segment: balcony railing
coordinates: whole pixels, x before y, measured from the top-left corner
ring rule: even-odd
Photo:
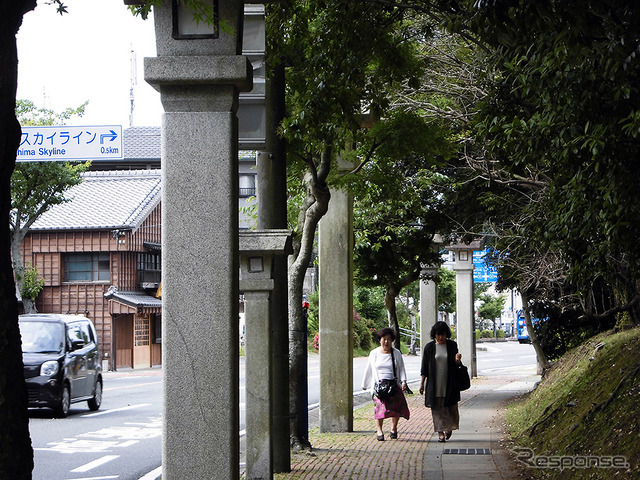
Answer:
[[[255,196],[256,194],[256,190],[253,186],[252,188],[239,188],[239,196],[242,197],[248,197]]]

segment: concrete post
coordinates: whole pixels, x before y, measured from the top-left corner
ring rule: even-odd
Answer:
[[[438,318],[438,307],[437,286],[436,279],[438,271],[436,267],[428,266],[423,266],[421,274],[422,278],[428,275],[429,279],[420,279],[420,347],[421,353],[429,341],[431,341],[430,334],[432,328]]]
[[[271,322],[267,321],[269,317],[269,289],[265,287],[264,291],[251,291],[244,289],[246,332],[245,336],[246,408],[246,480],[272,479],[272,450],[271,446],[272,420],[272,406],[271,397],[272,391],[270,379],[271,357]],[[245,272],[247,258],[242,258],[242,268]],[[271,265],[264,266],[271,271]]]
[[[182,24],[174,24],[172,2],[164,2],[154,8],[158,57],[145,59],[145,80],[160,91],[165,112],[162,119],[163,249],[163,362],[164,380],[163,437],[163,480],[175,480],[188,478],[226,479],[239,477],[238,324],[238,227],[237,126],[236,113],[238,90],[251,90],[251,68],[247,59],[239,55],[242,11],[243,3],[236,0],[219,0],[218,16],[234,33],[216,32],[193,36],[180,30]]]
[[[270,294],[274,287],[273,273],[272,268],[274,255],[283,255],[291,251],[291,232],[284,230],[260,230],[240,232],[241,273],[239,286],[245,297],[245,316],[246,326],[245,345],[246,357],[245,361],[246,375],[245,387],[246,395],[246,480],[273,479],[273,444],[272,440],[273,428],[273,383],[271,379],[272,359],[271,352],[272,346],[270,312]]]
[[[335,190],[332,194],[328,212],[319,222],[319,266],[320,364],[320,431],[325,432],[347,432],[353,430],[353,339],[353,276],[352,271],[353,231],[352,196],[341,190]]]
[[[454,270],[456,273],[456,313],[457,317],[456,339],[459,347],[459,351],[462,355],[462,362],[468,367],[471,377],[477,377],[475,328],[474,307],[473,278],[473,263],[472,259],[473,249],[468,248],[455,248],[456,257],[454,265]]]

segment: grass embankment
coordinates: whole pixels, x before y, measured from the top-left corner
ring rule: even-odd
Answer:
[[[527,468],[527,474],[534,477],[557,480],[572,479],[606,479],[617,478],[640,479],[640,328],[636,328],[622,332],[600,334],[568,353],[553,366],[535,391],[512,405],[507,412],[507,426],[517,446],[531,449],[536,457],[542,456],[538,465],[553,462],[551,468]],[[625,457],[628,468],[613,468],[609,466],[613,456]],[[601,460],[601,467],[582,468],[586,461],[592,464]],[[566,465],[565,469],[559,468],[559,464]]]

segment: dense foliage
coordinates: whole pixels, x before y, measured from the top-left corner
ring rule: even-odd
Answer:
[[[482,2],[470,25],[492,48],[492,57],[496,71],[491,93],[477,122],[477,129],[490,154],[513,177],[522,176],[540,183],[542,194],[525,209],[532,214],[523,232],[544,251],[557,252],[556,262],[566,267],[567,278],[575,287],[583,309],[589,313],[601,313],[611,306],[628,306],[637,296],[640,277],[640,245],[637,241],[640,225],[636,220],[640,212],[640,190],[638,183],[640,144],[639,140],[640,68],[640,10],[625,1],[546,1],[538,2]],[[593,293],[608,288],[606,302],[596,302]],[[639,321],[637,308],[630,308],[630,313]]]
[[[482,67],[479,78],[482,91],[468,124],[461,155],[455,171],[455,186],[444,192],[460,224],[459,232],[468,238],[482,236],[497,249],[494,261],[500,273],[499,287],[517,288],[537,311],[551,311],[553,318],[575,315],[575,331],[562,333],[577,338],[613,325],[621,313],[634,323],[640,323],[640,245],[636,240],[640,231],[640,189],[638,185],[640,142],[639,103],[640,9],[626,1],[564,1],[472,0],[437,2],[437,16],[450,31],[472,41],[477,55],[471,60]],[[415,2],[416,8],[424,8],[425,2]]]

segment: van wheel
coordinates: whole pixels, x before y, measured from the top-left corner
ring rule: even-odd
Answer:
[[[102,400],[102,381],[98,379],[95,386],[95,390],[93,398],[87,401],[89,409],[92,411],[96,411],[100,408]]]
[[[55,410],[57,417],[61,418],[65,418],[68,416],[70,408],[71,399],[69,385],[64,385],[62,392],[60,402]]]

